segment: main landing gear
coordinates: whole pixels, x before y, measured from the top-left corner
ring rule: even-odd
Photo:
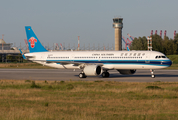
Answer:
[[[103,72],[102,74],[102,77],[105,78],[110,76],[109,72],[105,71],[107,72]]]
[[[79,78],[86,78],[87,76],[86,77],[85,73],[80,73],[79,76]]]
[[[101,74],[103,78],[109,77],[110,76],[109,72],[106,71]],[[84,72],[83,72],[79,74],[79,78],[86,78],[87,77]]]
[[[153,78],[155,78],[154,71],[155,70],[150,69],[152,79]]]

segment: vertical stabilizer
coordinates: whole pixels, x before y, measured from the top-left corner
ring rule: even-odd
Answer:
[[[47,51],[42,45],[35,34],[31,28],[31,26],[25,26],[26,33],[28,45],[29,45],[29,49],[30,53],[33,52],[46,52]]]

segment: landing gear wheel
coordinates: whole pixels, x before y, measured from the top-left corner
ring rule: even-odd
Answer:
[[[110,76],[109,72],[103,72],[102,75],[102,77],[109,77]]]
[[[155,75],[151,75],[152,78],[155,78]]]
[[[87,77],[84,73],[80,73],[79,76],[79,78],[86,78]]]
[[[106,77],[106,72],[103,72],[102,75],[103,78]]]
[[[110,76],[109,72],[106,72],[106,77],[109,77]]]

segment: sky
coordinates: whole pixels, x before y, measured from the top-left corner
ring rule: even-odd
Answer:
[[[138,37],[149,36],[151,31],[158,30],[158,35],[161,29],[164,35],[164,31],[167,30],[167,35],[169,38],[173,38],[174,29],[178,32],[178,6],[178,0],[1,0],[0,15],[0,35],[4,34],[4,39],[6,43],[13,43],[13,45],[17,47],[21,46],[25,46],[24,39],[26,39],[25,26],[31,26],[36,35],[43,45],[47,45],[51,46],[55,43],[62,44],[66,46],[73,46],[73,45],[77,46],[78,40],[78,36],[80,36],[80,44],[85,46],[90,45],[101,46],[103,45],[114,44],[114,29],[112,26],[114,17],[123,17],[123,23],[122,36],[127,37],[127,33],[134,37]]]

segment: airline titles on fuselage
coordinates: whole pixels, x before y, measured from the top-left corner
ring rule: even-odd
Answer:
[[[101,53],[103,54],[98,54],[94,53],[94,54],[91,55],[94,56],[114,56],[114,54],[108,53],[109,54],[105,54]]]

